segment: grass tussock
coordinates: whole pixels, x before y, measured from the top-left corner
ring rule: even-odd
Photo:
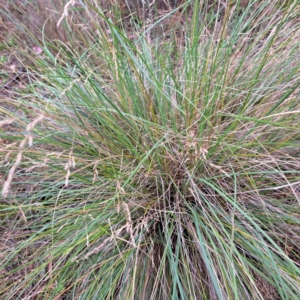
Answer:
[[[23,53],[31,63],[26,64],[28,83],[11,102],[17,109],[2,108],[6,115],[1,131],[7,142],[2,149],[3,186],[1,204],[1,262],[0,269],[2,299],[297,299],[300,292],[299,246],[300,222],[299,214],[300,196],[300,118],[299,89],[300,2],[295,0],[283,6],[281,1],[195,1],[167,7],[151,7],[135,17],[132,11],[125,17],[124,7],[120,12],[120,20],[114,20],[94,1],[76,1],[76,6],[58,1],[65,9],[57,16],[58,30],[76,20],[79,31],[72,31],[72,39],[53,38],[46,23],[41,32],[43,39],[39,40],[30,28],[26,33],[44,52],[37,54]],[[4,130],[8,123],[14,131]],[[12,17],[16,24],[23,24]]]

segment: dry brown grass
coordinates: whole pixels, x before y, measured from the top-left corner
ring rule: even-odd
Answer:
[[[5,12],[2,16],[4,26],[7,31],[16,35],[20,41],[28,40],[27,34],[24,34],[24,29],[32,34],[32,39],[29,43],[38,41],[42,42],[43,36],[52,41],[59,40],[67,43],[73,35],[80,36],[87,25],[82,20],[92,19],[85,12],[78,12],[82,19],[75,13],[69,12],[73,9],[78,11],[81,7],[77,1],[55,0],[37,0],[31,3],[26,1],[20,0],[10,1],[4,0],[0,0],[0,7]],[[90,2],[100,10],[102,10],[107,17],[113,18],[116,23],[122,19],[126,22],[132,15],[147,16],[157,10],[164,14],[179,5],[183,1],[158,1],[153,5],[147,7],[143,6],[142,1],[138,1],[134,0],[130,1],[103,0],[99,1],[94,0]],[[5,14],[9,14],[14,18],[13,22]],[[96,19],[96,14],[94,14],[94,22],[99,24]],[[25,27],[22,30],[19,26]],[[94,26],[90,21],[90,26]]]

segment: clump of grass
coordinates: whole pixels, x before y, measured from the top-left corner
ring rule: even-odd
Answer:
[[[1,204],[1,228],[5,228],[4,256],[0,271],[0,277],[5,285],[2,289],[4,299],[127,299],[297,299],[300,292],[299,247],[300,220],[299,216],[300,134],[299,73],[300,69],[299,52],[300,31],[299,24],[299,1],[290,1],[289,7],[281,7],[278,1],[259,1],[251,1],[236,17],[234,4],[226,6],[220,1],[215,15],[205,18],[209,2],[189,1],[194,14],[180,10],[184,23],[181,32],[154,34],[161,21],[180,11],[175,9],[167,15],[128,32],[108,19],[91,3],[83,9],[97,13],[101,22],[93,24],[94,32],[85,27],[86,48],[83,52],[71,46],[74,41],[43,44],[43,56],[35,56],[30,67],[35,74],[31,84],[19,100],[25,112],[20,119],[20,126],[27,127],[38,115],[42,115],[26,134],[33,145],[22,146],[22,160],[18,164]],[[7,175],[16,164],[13,158],[21,151],[17,147],[5,160]]]

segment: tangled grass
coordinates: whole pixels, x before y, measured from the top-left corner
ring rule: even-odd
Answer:
[[[244,7],[216,0],[213,10],[210,1],[194,0],[173,9],[159,17],[143,19],[139,25],[134,21],[129,30],[105,16],[92,0],[89,4],[80,3],[77,17],[82,23],[71,24],[72,19],[61,19],[62,24],[81,27],[80,37],[64,42],[44,35],[41,45],[44,54],[31,55],[31,63],[27,67],[30,83],[17,99],[10,99],[19,109],[16,113],[3,109],[19,130],[18,136],[3,132],[10,143],[3,149],[2,169],[5,174],[2,193],[0,227],[2,231],[0,276],[3,299],[297,299],[300,293],[299,246],[300,162],[299,73],[300,10],[299,1],[291,1],[283,7],[280,1],[248,1]],[[174,21],[174,15],[181,26],[169,26],[168,19]],[[87,20],[88,15],[98,17]]]

